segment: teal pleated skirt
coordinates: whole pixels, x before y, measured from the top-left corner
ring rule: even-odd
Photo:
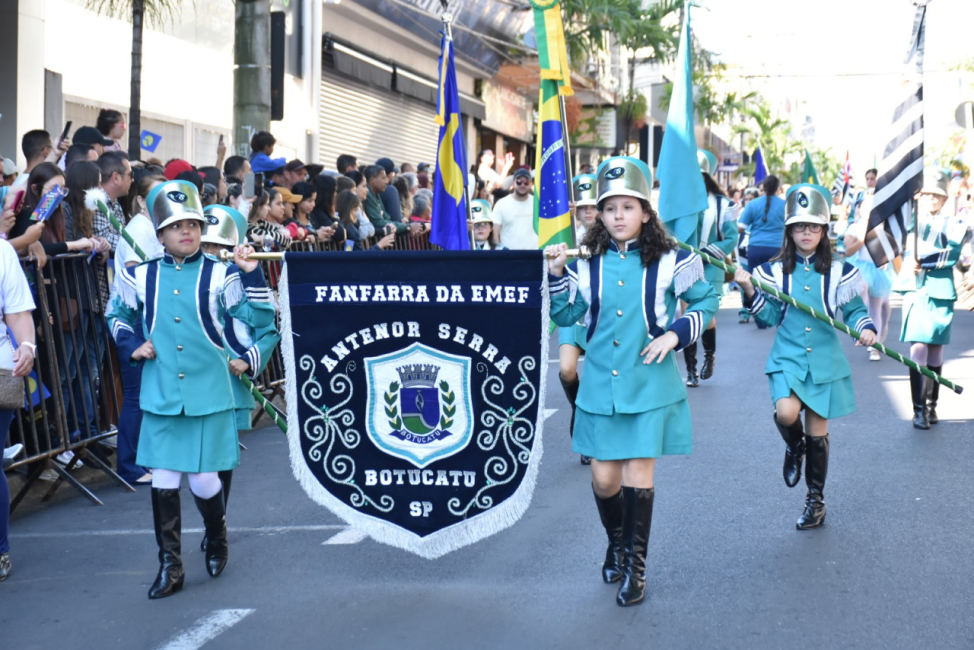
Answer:
[[[236,428],[238,432],[243,431],[248,431],[252,428],[251,421],[252,413],[253,413],[252,409],[240,408],[236,408],[234,412],[236,424]]]
[[[954,310],[954,300],[928,298],[925,294],[917,292],[908,292],[903,294],[903,314],[900,338],[900,342],[912,342],[939,345],[949,344],[951,337],[951,329]]]
[[[614,413],[608,416],[588,412],[579,407],[576,414],[572,448],[574,452],[600,460],[621,460],[637,458],[657,458],[663,455],[692,454],[692,431],[689,406],[686,399],[676,403],[636,414]]]
[[[579,348],[584,352],[586,348],[587,326],[576,324],[569,327],[558,327],[558,335],[559,345],[572,345]]]
[[[793,392],[807,408],[826,419],[831,419],[851,414],[856,410],[851,376],[823,384],[813,383],[810,372],[804,382],[787,372],[775,372],[768,375],[773,406],[779,399],[788,398]]]
[[[144,467],[192,473],[213,472],[234,469],[239,463],[239,449],[235,413],[233,409],[202,416],[165,416],[144,412],[137,453],[137,464]]]

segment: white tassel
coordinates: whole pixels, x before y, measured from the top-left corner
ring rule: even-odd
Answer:
[[[120,302],[133,310],[139,310],[138,299],[138,294],[135,286],[128,281],[125,277],[120,276],[115,279],[116,294]]]
[[[239,274],[235,273],[227,278],[223,291],[224,303],[227,308],[233,307],[239,304],[243,299],[245,294]]]
[[[100,188],[86,189],[84,202],[87,209],[93,211],[98,211],[106,215],[109,213],[108,204],[110,200],[106,192]]]
[[[701,259],[697,254],[692,254],[692,262],[681,267],[676,273],[674,277],[674,289],[677,296],[681,295],[687,291],[698,281],[704,279],[704,267]]]
[[[853,274],[840,281],[836,293],[836,303],[834,307],[836,309],[840,308],[858,296],[860,296],[866,287],[866,284],[859,269],[856,269]]]

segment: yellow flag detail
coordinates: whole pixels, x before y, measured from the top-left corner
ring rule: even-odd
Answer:
[[[454,152],[454,139],[459,127],[458,117],[456,113],[451,113],[439,148],[438,157],[437,173],[441,175],[443,185],[449,195],[459,202],[463,194],[463,172],[457,164]]]

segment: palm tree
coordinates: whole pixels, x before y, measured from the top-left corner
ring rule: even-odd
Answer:
[[[791,134],[791,126],[787,121],[773,116],[770,104],[764,101],[741,107],[740,112],[746,119],[745,123],[736,125],[733,129],[734,134],[745,134],[745,148],[752,151],[759,146],[769,173],[780,174],[787,172],[790,168],[786,164],[786,158],[792,154],[800,154],[803,150],[803,144]],[[753,173],[753,165],[749,171],[742,169],[743,173]]]
[[[182,0],[87,0],[86,7],[100,14],[108,16],[132,21],[131,86],[128,131],[128,139],[129,159],[134,160],[141,158],[141,87],[142,51],[144,23],[158,24],[172,22]]]

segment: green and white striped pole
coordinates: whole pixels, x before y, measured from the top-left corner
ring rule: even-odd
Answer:
[[[781,293],[777,289],[758,280],[752,276],[751,282],[764,292],[830,325],[837,330],[846,333],[859,341],[860,334],[843,323],[837,322],[831,317],[818,311],[786,294]],[[963,391],[962,387],[905,357],[895,351],[878,342],[870,346],[912,369],[934,380],[959,394]],[[738,267],[728,264],[723,260],[717,259],[698,249],[686,243],[676,240],[677,245],[682,249],[696,253],[705,261],[730,273],[734,273]]]

